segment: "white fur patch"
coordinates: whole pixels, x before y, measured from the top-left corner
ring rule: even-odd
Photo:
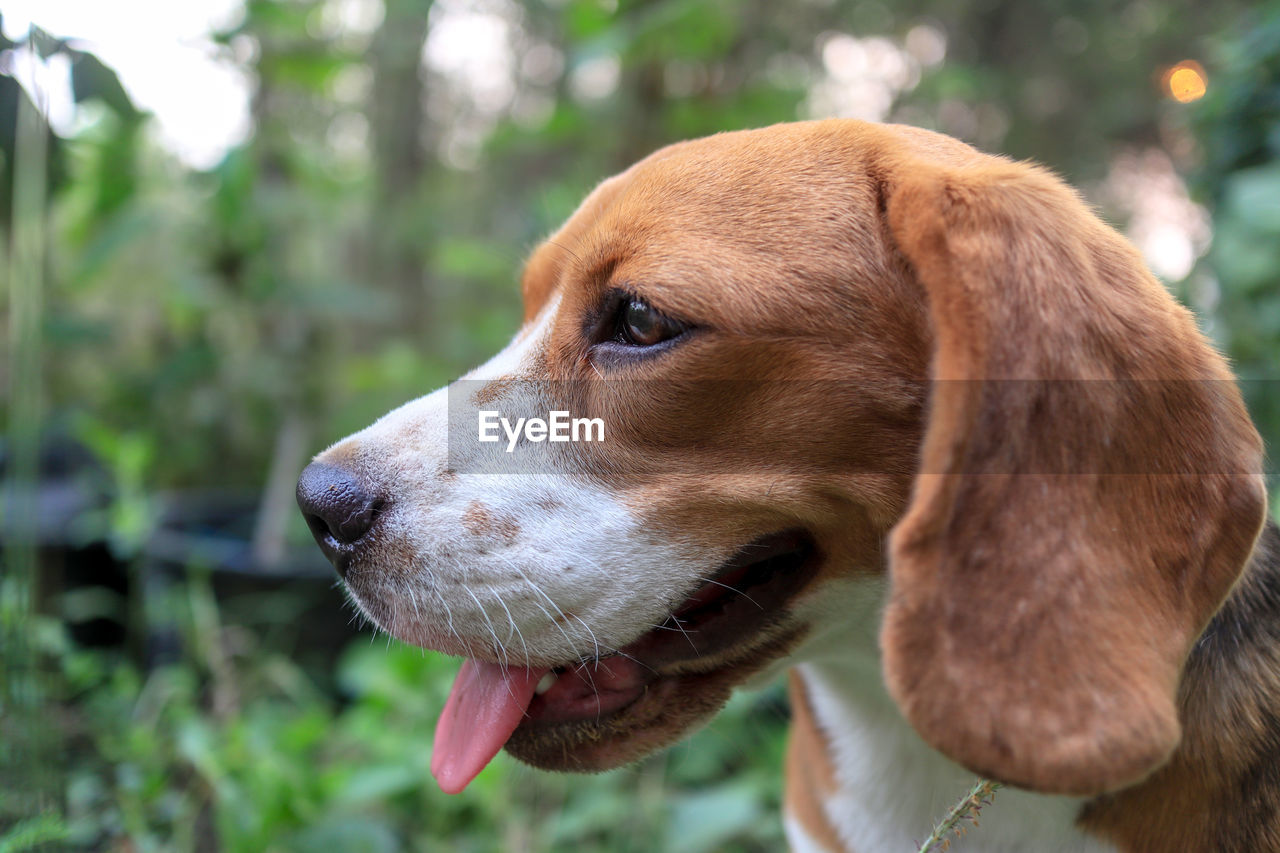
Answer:
[[[840,851],[832,851],[814,839],[800,822],[789,817],[784,820],[784,828],[790,853],[840,853]]]
[[[449,389],[442,389],[398,408],[328,452],[354,452],[359,467],[385,496],[386,506],[368,543],[363,543],[345,578],[350,594],[385,629],[407,641],[513,664],[530,660],[563,662],[610,653],[665,620],[718,555],[649,537],[636,517],[610,491],[570,473],[571,446],[547,443],[520,448],[520,466],[511,473],[471,473],[479,445],[462,445],[449,454],[449,419],[462,408],[457,397],[451,413]],[[502,410],[517,414],[546,412],[535,381],[522,381],[538,375],[559,302],[554,299],[500,354],[459,381],[469,397],[492,381]]]
[[[807,662],[799,665],[816,719],[829,744],[840,790],[823,805],[832,827],[849,848],[856,851],[914,851],[975,781],[975,776],[928,746],[906,722],[884,687],[877,640],[885,584],[882,578],[840,584],[838,590],[824,590],[825,608],[842,612],[839,622],[822,623],[848,626],[843,632],[829,632],[801,651]],[[981,812],[980,827],[970,827],[962,842],[953,843],[952,849],[969,853],[1114,853],[1115,848],[1084,834],[1074,825],[1084,799],[1043,795],[1003,787]]]

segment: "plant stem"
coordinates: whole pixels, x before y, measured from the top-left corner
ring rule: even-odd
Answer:
[[[920,847],[918,853],[929,853],[936,848],[946,850],[950,845],[950,836],[957,832],[964,833],[962,825],[965,821],[970,821],[975,826],[979,825],[977,819],[982,808],[991,803],[997,790],[1002,787],[1000,783],[979,778],[975,783],[967,795],[952,808]]]
[[[48,130],[42,109],[45,105],[35,51],[28,43],[32,96],[18,95],[14,149],[12,216],[8,262],[8,458],[0,522],[4,539],[0,577],[0,708],[4,708],[2,737],[11,747],[0,759],[0,790],[18,791],[18,814],[35,815],[51,811],[59,801],[55,770],[59,741],[46,712],[44,673],[29,632],[37,598],[36,496],[39,480],[39,450],[42,413],[41,356],[47,196]]]

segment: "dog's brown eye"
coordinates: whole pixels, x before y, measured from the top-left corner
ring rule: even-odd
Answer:
[[[624,303],[620,312],[615,340],[628,345],[644,347],[655,345],[677,336],[683,332],[685,327],[679,323],[664,316],[647,303],[637,298],[630,298]]]

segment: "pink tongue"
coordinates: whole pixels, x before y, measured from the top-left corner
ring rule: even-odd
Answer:
[[[495,756],[519,724],[532,700],[537,684],[549,670],[508,667],[466,659],[459,671],[436,728],[431,766],[431,771],[444,793],[455,794],[461,792]]]

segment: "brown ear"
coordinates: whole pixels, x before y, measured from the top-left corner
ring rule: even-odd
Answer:
[[[1019,786],[1055,793],[1092,794],[1136,782],[1165,761],[1181,737],[1174,695],[1189,648],[1224,599],[1251,552],[1265,512],[1260,443],[1226,365],[1197,332],[1193,320],[1146,270],[1133,247],[1095,217],[1059,180],[1035,168],[986,157],[963,167],[915,164],[888,182],[888,216],[893,239],[926,293],[934,341],[929,412],[918,478],[908,510],[890,537],[891,594],[881,635],[887,685],[908,720],[930,745],[976,772]]]

